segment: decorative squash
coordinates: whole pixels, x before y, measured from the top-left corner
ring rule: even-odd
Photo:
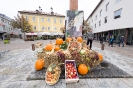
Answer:
[[[56,38],[56,43],[57,45],[61,45],[63,43],[63,39],[59,38],[57,40]]]
[[[35,64],[35,69],[38,70],[42,70],[44,66],[44,61],[42,59],[38,59]]]
[[[88,68],[85,64],[81,64],[78,66],[78,70],[79,74],[84,75],[86,75],[88,72]]]
[[[46,51],[51,51],[53,47],[53,45],[51,44],[47,44],[45,48]]]
[[[82,38],[80,37],[79,37],[76,39],[80,42],[82,42]]]
[[[60,47],[58,46],[56,46],[54,50],[56,51],[60,50]]]
[[[43,69],[45,64],[45,63],[44,59],[38,59],[42,61]]]
[[[99,53],[98,52],[99,61],[102,62],[103,60],[103,55]]]
[[[72,41],[72,38],[66,38],[67,43],[68,42]]]

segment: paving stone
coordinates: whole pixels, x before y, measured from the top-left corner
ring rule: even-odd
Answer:
[[[27,83],[27,81],[17,81],[13,82],[9,82],[4,88],[24,88]]]
[[[106,79],[106,80],[109,84],[111,87],[112,88],[131,88],[129,86],[119,79]]]
[[[38,84],[39,86],[41,82],[40,80],[35,80],[37,81],[28,81],[27,85],[23,88],[38,88]],[[45,86],[43,87],[45,88]]]
[[[14,75],[4,75],[0,76],[0,82],[8,81],[14,77]]]
[[[26,81],[27,80],[27,76],[29,75],[24,74],[22,75],[14,75],[14,77],[9,80],[10,82],[17,81]]]
[[[131,78],[120,78],[120,80],[124,82],[126,84],[131,88],[133,88],[133,79]]]
[[[0,82],[0,88],[4,88],[7,83],[8,85],[8,82],[4,81],[2,82]]]
[[[106,82],[106,80],[102,78],[97,78],[99,79],[86,79],[87,82],[89,86],[89,88],[112,88],[108,82],[107,80]]]
[[[86,80],[84,79],[80,79],[82,80],[79,80],[78,84],[77,82],[73,83],[68,83],[66,84],[66,88],[89,88],[89,85],[88,85]]]

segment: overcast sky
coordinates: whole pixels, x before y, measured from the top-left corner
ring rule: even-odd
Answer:
[[[18,11],[25,10],[30,10],[34,11],[40,7],[37,6],[41,6],[41,7],[43,11],[44,12],[48,12],[52,11],[50,9],[50,7],[53,7],[53,11],[56,13],[64,15],[66,15],[66,10],[69,10],[69,0],[0,0],[0,13],[4,14],[11,18],[15,18],[13,17],[16,16],[18,12]],[[83,10],[84,11],[84,15],[85,21],[86,19],[91,13],[99,2],[101,0],[78,0],[78,8],[79,10]]]

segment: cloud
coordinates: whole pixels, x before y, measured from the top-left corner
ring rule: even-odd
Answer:
[[[42,6],[40,7],[42,8],[44,12],[48,12],[52,11],[50,9],[50,7],[53,7],[53,11],[56,13],[57,13],[61,14],[66,15],[66,10],[69,10],[69,0],[0,0],[1,5],[0,6],[0,13],[2,13],[12,18],[17,15],[18,11],[25,10],[31,10],[36,11],[34,10],[38,9],[38,6]],[[79,10],[83,10],[84,12],[84,18],[86,19],[90,14],[99,2],[101,0],[79,0]]]

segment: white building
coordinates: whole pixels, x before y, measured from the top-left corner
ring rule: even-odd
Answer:
[[[19,30],[15,29],[13,29],[13,28],[10,24],[12,19],[3,14],[0,14],[0,39],[4,32],[5,33],[9,35],[12,34],[19,35]]]
[[[128,44],[133,44],[133,0],[101,0],[93,11],[90,15],[87,20],[89,22],[92,29],[95,34],[95,35],[98,40],[100,34],[101,35],[103,36],[105,40],[111,35],[113,35],[115,38],[115,42],[118,42],[118,34],[124,35],[125,37],[125,42]]]

